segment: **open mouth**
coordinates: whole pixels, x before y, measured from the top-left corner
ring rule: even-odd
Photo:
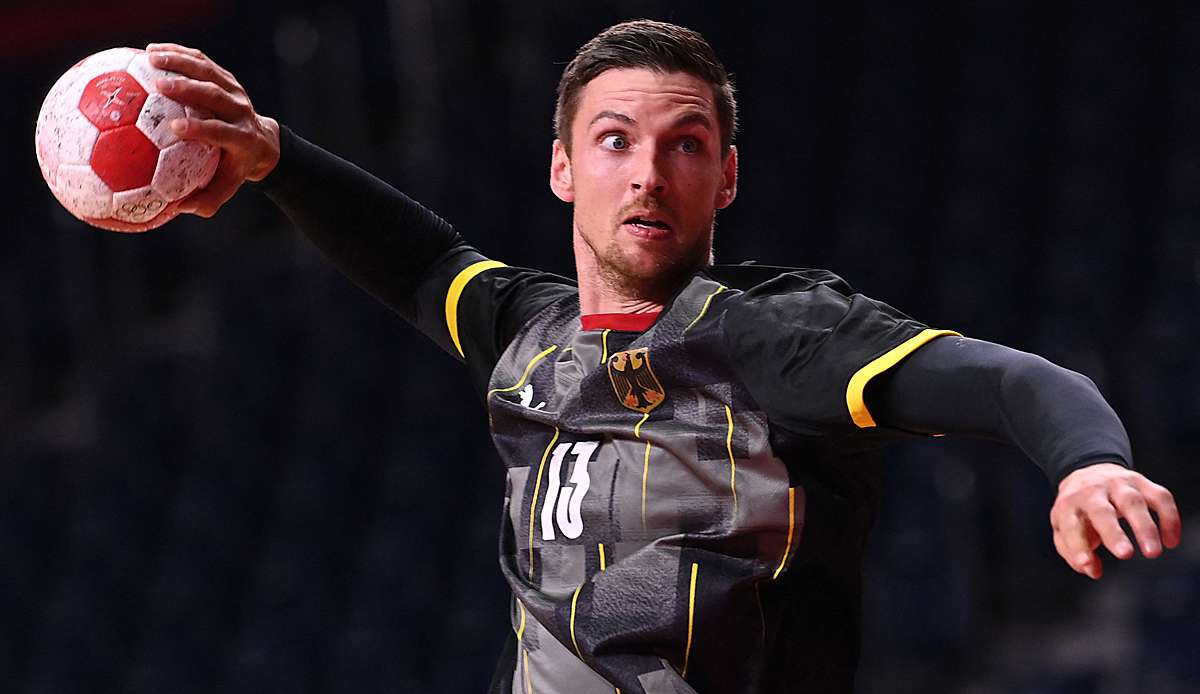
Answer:
[[[659,238],[665,236],[672,231],[672,227],[664,221],[637,216],[633,216],[625,220],[624,224],[632,229],[630,230],[639,235],[651,238]]]

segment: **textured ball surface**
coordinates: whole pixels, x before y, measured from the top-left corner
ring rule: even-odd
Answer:
[[[183,117],[204,118],[208,115],[180,104],[155,91],[155,80],[175,74],[152,67],[145,51],[129,48],[114,48],[91,55],[70,68],[51,88],[40,110],[35,133],[35,148],[41,172],[54,196],[75,216],[91,225],[115,231],[138,232],[158,227],[177,215],[180,203],[210,181],[219,163],[220,150],[205,143],[179,140],[169,128],[171,120]]]

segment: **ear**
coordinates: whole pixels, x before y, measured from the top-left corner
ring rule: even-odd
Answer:
[[[716,209],[723,209],[732,203],[736,196],[737,190],[737,180],[738,170],[736,146],[731,145],[729,151],[725,156],[725,160],[723,166],[721,187],[718,189],[714,203]]]
[[[555,139],[553,144],[550,174],[550,186],[555,195],[564,202],[570,203],[574,202],[574,191],[570,158],[561,140]]]

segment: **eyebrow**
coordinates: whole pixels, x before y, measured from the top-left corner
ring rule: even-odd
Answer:
[[[673,127],[678,128],[689,125],[699,125],[710,131],[714,128],[708,114],[698,111],[692,111],[683,115],[674,122]]]
[[[605,118],[609,118],[614,119],[628,125],[632,125],[636,123],[634,119],[624,114],[610,110],[606,110],[598,113],[593,117],[589,123],[589,127],[595,123]]]
[[[679,128],[690,125],[699,125],[708,130],[713,130],[713,125],[708,115],[700,111],[691,111],[681,116],[672,124],[672,128]],[[589,123],[589,127],[597,122],[606,118],[611,118],[627,125],[636,125],[636,120],[625,114],[610,110],[605,110],[596,114]]]

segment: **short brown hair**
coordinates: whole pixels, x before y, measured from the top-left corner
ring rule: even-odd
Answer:
[[[621,23],[608,28],[582,46],[564,70],[559,83],[555,119],[555,133],[569,153],[572,121],[578,109],[583,87],[606,70],[622,68],[644,68],[662,72],[683,72],[704,80],[712,86],[723,151],[728,151],[737,130],[737,108],[734,85],[728,73],[709,44],[698,32],[669,23],[649,20],[635,20]]]

